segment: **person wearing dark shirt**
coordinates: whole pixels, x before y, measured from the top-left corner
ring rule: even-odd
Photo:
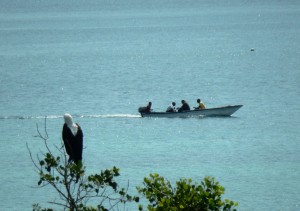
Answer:
[[[187,111],[191,110],[190,109],[190,107],[188,103],[184,100],[181,101],[182,105],[178,110],[178,112]]]

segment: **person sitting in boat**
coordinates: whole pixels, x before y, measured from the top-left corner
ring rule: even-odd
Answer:
[[[177,111],[175,105],[176,107],[176,103],[174,102],[172,102],[170,106],[167,108],[166,112],[176,112]]]
[[[181,101],[182,105],[178,110],[178,112],[187,111],[191,110],[190,109],[190,107],[188,103],[184,100]]]
[[[198,106],[193,108],[198,109],[205,109],[205,105],[204,104],[201,100],[202,99],[197,99]]]
[[[147,106],[143,107],[141,107],[137,110],[141,113],[150,113],[152,111],[151,106],[152,106],[152,102],[149,102]]]

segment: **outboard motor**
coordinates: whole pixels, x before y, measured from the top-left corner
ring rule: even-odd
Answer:
[[[147,113],[151,112],[151,108],[152,104],[150,101],[147,106],[143,107],[139,107],[138,111],[141,113]]]
[[[139,107],[138,110],[139,113],[146,113],[147,109],[147,107]]]

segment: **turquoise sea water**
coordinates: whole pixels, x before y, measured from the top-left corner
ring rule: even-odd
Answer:
[[[26,148],[26,142],[34,154],[44,149],[41,140],[36,138],[36,123],[42,128],[46,116],[50,144],[59,144],[63,121],[62,116],[65,112],[71,113],[84,130],[84,160],[88,172],[95,173],[102,169],[109,168],[115,165],[121,169],[122,182],[130,181],[130,191],[135,192],[135,186],[140,185],[144,177],[155,171],[173,182],[185,176],[199,182],[205,175],[214,176],[226,189],[225,197],[239,202],[238,210],[300,210],[300,140],[299,136],[300,100],[299,90],[300,78],[300,2],[296,1],[144,1],[131,0],[127,1],[32,1],[2,0],[0,4],[0,119],[1,141],[0,156],[1,180],[0,210],[30,210],[33,203],[45,204],[56,197],[55,193],[36,188],[38,179]],[[244,104],[242,108],[230,118],[160,119],[140,118],[137,111],[138,107],[152,100],[154,111],[165,110],[172,100],[178,103],[185,98],[191,106],[196,105],[196,98],[201,98],[208,108],[232,104]],[[128,210],[137,210],[135,206]]]

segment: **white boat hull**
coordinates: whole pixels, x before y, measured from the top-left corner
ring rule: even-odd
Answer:
[[[243,106],[241,105],[234,105],[232,106],[227,106],[214,108],[210,108],[198,110],[194,110],[179,112],[159,112],[141,113],[142,118],[143,117],[156,117],[154,118],[161,117],[174,118],[179,117],[184,118],[191,117],[210,116],[230,116],[240,108]]]

